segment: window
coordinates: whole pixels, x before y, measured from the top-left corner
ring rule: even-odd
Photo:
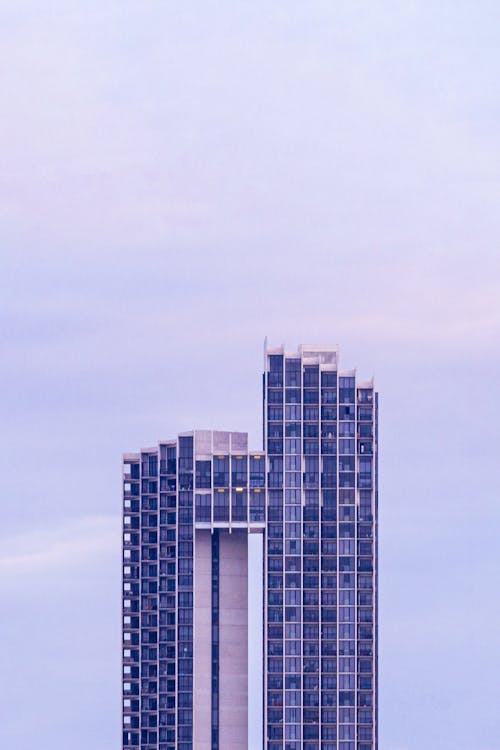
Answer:
[[[279,407],[274,405],[268,405],[268,421],[283,421],[283,407]]]
[[[263,488],[265,485],[265,457],[260,455],[256,456],[250,456],[249,462],[250,466],[250,486],[254,488]]]
[[[339,420],[343,421],[344,420],[355,420],[355,407],[352,405],[341,405],[338,407],[339,413]]]
[[[363,640],[372,641],[373,637],[373,624],[360,624],[358,627],[358,636],[359,640]]]
[[[287,505],[285,509],[285,517],[287,521],[301,521],[301,507],[297,505]]]
[[[337,398],[336,389],[327,389],[323,388],[321,394],[321,400],[323,404],[336,404]]]
[[[232,511],[231,516],[233,521],[247,521],[247,492],[243,490],[239,491],[238,489],[234,490],[233,488],[232,493]]]
[[[196,494],[196,521],[207,522],[211,522],[211,494]]]
[[[291,387],[296,387],[300,388],[301,384],[301,359],[295,359],[287,358],[285,361],[285,385]]]
[[[288,673],[301,673],[301,657],[286,657],[285,660],[285,671]]]
[[[319,453],[319,440],[314,440],[308,439],[304,441],[303,446],[303,450],[305,455],[315,455]]]
[[[287,471],[300,471],[301,469],[302,460],[300,456],[294,455],[287,455],[285,461],[285,467]]]
[[[285,566],[286,570],[293,572],[301,570],[301,558],[298,556],[286,556]]]
[[[305,388],[303,394],[304,404],[319,404],[319,394],[317,389],[311,389]]]
[[[265,521],[265,493],[258,490],[252,490],[250,496],[250,521]]]
[[[373,408],[366,406],[358,406],[358,421],[372,421],[373,417]]]
[[[373,452],[373,445],[372,441],[365,440],[362,440],[358,441],[358,450],[359,454],[364,454],[371,455]]]
[[[283,589],[283,580],[281,575],[277,575],[270,573],[268,575],[268,588],[273,589]]]
[[[304,368],[304,387],[318,388],[319,384],[319,367],[315,365],[305,365]]]
[[[358,436],[361,438],[369,438],[373,437],[373,428],[372,423],[366,423],[358,422]]]
[[[209,460],[204,461],[198,460],[196,462],[196,484],[197,488],[204,489],[210,489],[211,485],[211,461]]]
[[[339,725],[339,739],[354,739],[354,725],[350,724],[345,725]]]
[[[358,724],[372,724],[372,710],[369,708],[366,708],[358,710]]]
[[[319,427],[317,423],[304,423],[304,438],[317,438],[319,435]]]
[[[300,487],[301,481],[301,474],[298,472],[286,472],[285,479],[285,483],[287,488],[296,488]]]
[[[269,367],[271,372],[281,372],[283,369],[283,363],[284,359],[283,355],[269,354]]]
[[[304,555],[319,555],[319,545],[318,541],[313,541],[306,539],[304,541]]]
[[[292,454],[296,454],[300,453],[300,447],[301,443],[300,439],[288,439],[288,437],[285,441],[285,449],[286,453]]]
[[[214,493],[214,521],[229,521],[229,494],[227,490],[219,490]]]
[[[370,706],[370,708],[373,704],[373,697],[371,693],[365,692],[359,692],[358,695],[358,705],[361,707],[365,707]]]
[[[350,421],[344,421],[339,424],[339,436],[344,437],[355,437],[355,423]]]
[[[273,389],[269,388],[268,390],[267,399],[269,404],[283,404],[283,389]]]
[[[355,695],[353,691],[339,691],[339,706],[355,706]]]
[[[301,695],[300,691],[288,690],[285,694],[285,706],[301,706]]]
[[[304,405],[303,410],[303,415],[304,421],[309,422],[319,422],[319,406]]]
[[[366,557],[359,557],[358,560],[358,571],[368,572],[373,570],[373,562],[372,558]]]
[[[321,450],[322,454],[327,454],[336,455],[336,440],[327,440],[323,439],[321,442]]]
[[[323,421],[321,425],[321,437],[326,439],[333,440],[336,438],[337,432],[337,427],[335,422],[327,422]]]
[[[332,421],[336,420],[337,416],[337,407],[332,405],[327,406],[323,405],[321,408],[321,417],[322,421]]]
[[[283,432],[283,426],[282,422],[271,422],[268,426],[268,437],[273,438],[282,438],[284,433]]]
[[[366,690],[370,691],[373,687],[373,679],[371,674],[360,674],[358,677],[358,688],[362,690]]]
[[[295,554],[301,554],[301,539],[287,539],[285,542],[285,553],[294,555]]]
[[[232,478],[232,483],[233,487],[242,487],[246,486],[247,482],[247,456],[231,456]]]
[[[287,656],[299,656],[300,658],[301,652],[301,642],[297,640],[287,640],[286,643],[286,647],[285,652]]]
[[[268,517],[269,521],[274,522],[279,521],[283,521],[283,508],[281,507],[270,507],[268,513]]]

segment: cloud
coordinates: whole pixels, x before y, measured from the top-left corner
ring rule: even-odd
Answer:
[[[0,586],[9,585],[12,581],[29,576],[30,578],[50,575],[54,571],[62,572],[79,567],[93,565],[104,557],[117,554],[120,548],[120,517],[108,515],[84,517],[71,521],[60,523],[49,529],[37,529],[18,535],[0,539]]]

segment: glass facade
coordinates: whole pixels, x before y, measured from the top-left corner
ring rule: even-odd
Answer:
[[[376,702],[377,666],[376,653],[376,398],[372,383],[358,383],[354,372],[339,372],[336,349],[302,349],[290,356],[280,349],[267,351],[264,381],[265,448],[268,456],[268,519],[266,541],[265,669],[267,750],[373,750],[377,747]]]
[[[269,750],[377,750],[377,397],[372,384],[357,381],[355,371],[339,371],[337,349],[303,347],[291,355],[278,348],[267,350],[263,385],[264,451],[248,451],[246,433],[195,431],[136,454],[125,454],[123,467],[123,747],[145,750],[197,750],[195,627],[197,600],[195,580],[195,549],[200,531],[210,534],[210,597],[211,601],[209,742],[212,750],[226,750],[219,703],[220,673],[220,534],[243,530],[262,534],[264,549],[264,749]]]
[[[146,750],[192,750],[196,747],[194,711],[194,611],[195,605],[194,566],[197,529],[211,533],[211,749],[219,750],[219,530],[264,532],[266,475],[264,451],[247,452],[247,434],[195,431],[136,454],[125,454],[123,465],[123,747]]]

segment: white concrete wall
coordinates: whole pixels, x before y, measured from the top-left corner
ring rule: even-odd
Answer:
[[[193,736],[195,750],[211,750],[211,585],[211,532],[207,530],[197,530],[195,540],[194,581],[194,647]]]
[[[263,534],[253,533],[248,536],[248,546],[249,550],[248,561],[248,608],[249,612],[248,657],[248,679],[249,699],[248,703],[249,723],[249,748],[263,748],[263,701],[264,697],[263,684],[263,650],[264,646],[263,631],[263,599],[264,595],[263,576],[264,554]]]
[[[247,750],[248,746],[248,536],[246,530],[229,532],[224,531],[220,533],[220,606],[219,623],[220,657],[219,728],[220,750]]]

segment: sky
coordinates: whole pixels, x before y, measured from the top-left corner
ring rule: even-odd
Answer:
[[[249,430],[251,446],[261,448],[260,395],[264,337],[293,351],[299,343],[339,344],[342,365],[375,380],[380,396],[380,743],[382,750],[499,750],[500,515],[498,457],[500,328],[500,6],[494,1],[463,2],[251,1],[3,0],[0,10],[0,285],[2,523],[0,527],[0,746],[25,750],[116,750],[120,741],[120,455],[193,428]]]

